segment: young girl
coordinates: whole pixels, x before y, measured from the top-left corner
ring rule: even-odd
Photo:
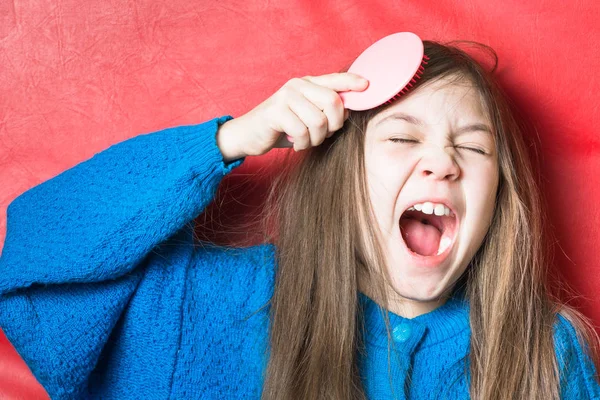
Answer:
[[[126,140],[19,196],[8,208],[7,236],[0,264],[0,326],[52,398],[154,399],[223,398],[304,399],[587,399],[600,397],[588,334],[579,315],[554,299],[547,284],[541,205],[524,144],[507,104],[491,75],[460,49],[425,41],[425,53],[431,58],[415,88],[389,105],[362,112],[345,112],[338,92],[364,90],[368,82],[353,74],[343,73],[293,79],[259,106],[237,119],[222,117],[197,125],[168,129]],[[221,179],[248,158],[291,143],[302,158],[268,202],[274,228],[266,244],[244,248],[227,248],[197,241],[191,223],[212,200]]]

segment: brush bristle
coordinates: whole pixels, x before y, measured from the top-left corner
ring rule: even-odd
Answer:
[[[399,93],[383,104],[390,104],[398,99],[403,95],[407,94],[410,90],[417,82],[417,80],[421,78],[424,72],[424,66],[428,64],[429,57],[427,55],[423,55],[423,60],[422,58],[421,64],[416,72],[412,78]]]

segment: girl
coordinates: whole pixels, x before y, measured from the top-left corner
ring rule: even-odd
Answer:
[[[135,137],[108,149],[19,196],[8,208],[7,236],[0,264],[0,325],[52,398],[124,398],[405,399],[587,399],[600,397],[600,391],[582,317],[556,300],[546,283],[541,204],[522,138],[497,84],[479,64],[458,48],[425,41],[425,53],[431,58],[416,88],[391,104],[363,112],[345,112],[338,91],[363,91],[369,82],[348,72],[291,80],[258,107],[236,119],[221,117],[196,126],[186,126]],[[288,142],[303,156],[268,202],[274,228],[265,244],[244,248],[223,248],[195,240],[190,222],[210,203],[222,178],[249,156],[261,155]]]

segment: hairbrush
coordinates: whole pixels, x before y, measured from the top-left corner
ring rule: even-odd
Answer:
[[[416,34],[409,32],[401,32],[389,35],[375,42],[360,54],[348,69],[349,72],[362,76],[369,81],[369,86],[363,91],[347,91],[339,93],[346,109],[357,111],[372,109],[384,104],[392,102],[401,96],[407,93],[421,76],[424,71],[424,67],[429,59],[424,53],[424,46],[422,41]]]

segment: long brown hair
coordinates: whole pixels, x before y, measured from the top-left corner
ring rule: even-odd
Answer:
[[[377,296],[386,304],[384,284],[384,259],[377,240],[378,234],[373,219],[365,178],[364,151],[365,132],[369,120],[384,108],[352,113],[342,129],[320,146],[302,152],[297,163],[284,174],[272,192],[267,205],[272,220],[266,225],[274,228],[271,239],[277,246],[277,268],[275,289],[271,300],[270,353],[262,399],[365,399],[357,364],[358,355],[363,346],[361,334],[362,318],[358,301],[358,283],[361,276],[369,276],[376,285]],[[497,61],[493,52],[494,68],[489,72],[464,51],[455,46],[425,41],[425,53],[431,58],[416,87],[438,78],[452,76],[469,80],[480,93],[494,128],[499,160],[500,179],[493,222],[484,241],[461,280],[470,304],[471,344],[470,354],[471,396],[478,399],[559,398],[559,376],[553,343],[553,327],[558,312],[565,314],[588,342],[592,342],[592,329],[585,329],[585,319],[578,313],[560,304],[553,295],[547,281],[549,250],[545,242],[544,209],[520,127],[492,74]]]

